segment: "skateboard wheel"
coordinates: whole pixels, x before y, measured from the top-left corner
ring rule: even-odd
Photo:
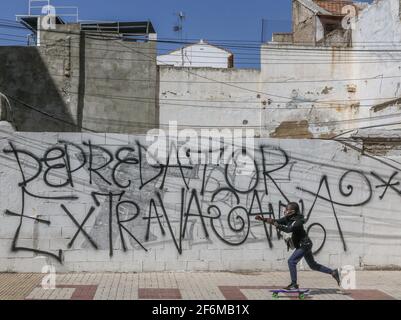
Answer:
[[[299,297],[299,299],[304,300],[305,299],[305,295],[304,294],[300,294]]]
[[[275,300],[276,299],[278,298],[278,293],[273,293],[272,296]]]

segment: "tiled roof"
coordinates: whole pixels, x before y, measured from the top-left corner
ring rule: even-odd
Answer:
[[[328,11],[333,14],[338,15],[344,14],[342,12],[342,8],[347,5],[353,5],[353,1],[341,0],[314,0],[312,1],[320,7]]]

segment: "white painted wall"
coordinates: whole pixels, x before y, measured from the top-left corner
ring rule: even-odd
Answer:
[[[199,67],[222,68],[229,68],[229,58],[232,54],[227,51],[206,43],[201,40],[199,43],[187,46],[164,55],[158,55],[157,60],[158,65],[169,65],[179,67]]]
[[[21,214],[22,206],[22,190],[18,185],[23,179],[13,154],[4,153],[11,141],[18,150],[28,151],[40,158],[61,140],[73,142],[87,152],[89,147],[81,144],[90,140],[92,144],[101,146],[114,153],[119,148],[136,147],[136,141],[146,142],[143,136],[104,134],[13,133],[3,126],[0,132],[0,240],[0,271],[29,271],[40,272],[44,264],[53,264],[58,272],[73,271],[116,271],[245,270],[286,270],[288,255],[284,243],[273,233],[272,248],[269,247],[263,225],[250,216],[250,223],[244,210],[236,211],[245,221],[244,231],[233,231],[228,228],[228,214],[235,197],[229,192],[220,192],[212,202],[213,193],[219,188],[229,187],[221,167],[207,166],[204,194],[200,194],[202,188],[203,166],[197,166],[183,171],[190,190],[185,193],[184,205],[188,207],[190,191],[196,190],[203,215],[208,216],[207,209],[213,204],[221,209],[221,217],[213,222],[216,232],[212,227],[210,219],[205,218],[205,224],[210,237],[206,239],[200,217],[189,216],[186,235],[182,242],[182,255],[177,252],[168,227],[166,215],[169,219],[172,231],[178,242],[180,226],[181,189],[185,186],[178,169],[169,169],[164,186],[161,191],[162,175],[139,190],[139,164],[126,164],[118,167],[116,176],[119,182],[125,184],[130,178],[131,186],[121,189],[114,183],[108,185],[95,174],[91,183],[87,164],[73,173],[74,187],[68,186],[57,188],[46,186],[43,176],[46,163],[39,176],[26,185],[26,191],[41,197],[77,196],[76,200],[43,199],[25,195],[24,215],[50,221],[49,225],[26,218],[4,214],[6,210]],[[316,258],[319,262],[334,267],[352,264],[359,269],[368,266],[401,266],[401,247],[399,207],[400,194],[389,188],[381,200],[384,187],[375,187],[384,184],[371,174],[376,171],[386,182],[396,169],[365,156],[334,141],[300,140],[256,139],[254,155],[260,177],[256,189],[261,199],[262,210],[266,212],[271,204],[277,216],[280,201],[285,202],[284,197],[271,180],[267,180],[267,195],[262,175],[263,163],[259,147],[264,147],[266,171],[276,169],[285,163],[285,152],[289,158],[289,163],[270,175],[286,197],[293,201],[303,200],[306,214],[311,208],[315,197],[304,190],[316,193],[322,178],[326,176],[344,241],[342,241],[326,188],[323,187],[307,225],[319,222],[327,232],[326,242]],[[109,252],[109,202],[99,195],[99,206],[90,193],[117,193],[125,191],[120,201],[134,201],[141,210],[134,220],[123,224],[147,248],[147,253],[123,231],[128,251],[123,251],[115,211],[112,216],[113,257]],[[166,234],[163,235],[156,219],[152,220],[149,239],[145,240],[149,204],[159,189],[167,215],[162,213],[160,203],[155,201]],[[233,187],[243,191],[253,184],[256,170],[252,166],[249,175],[241,175],[241,168],[230,165],[228,178]],[[92,206],[95,210],[83,227],[99,248],[94,250],[81,231],[70,249],[68,245],[78,228],[61,207],[61,203],[69,210],[80,225]],[[31,157],[20,154],[22,168],[28,180],[37,170]],[[48,179],[54,183],[61,183],[67,179],[65,168],[50,172]],[[68,145],[72,169],[82,162],[79,149]],[[238,193],[239,205],[250,211],[253,193]],[[310,234],[316,249],[323,241],[323,231],[315,225]],[[120,206],[121,217],[128,221],[136,211],[132,205]],[[108,167],[98,172],[111,181],[112,168],[117,164],[115,159]],[[158,170],[143,166],[143,179],[150,179]],[[17,233],[15,246],[45,251],[40,254],[23,250],[11,250]],[[62,250],[62,264],[47,253],[58,254],[58,250]],[[217,235],[232,243],[245,242],[236,246],[224,243]],[[233,227],[240,228],[242,221],[236,218]],[[196,215],[197,211],[194,205],[189,212]],[[252,212],[257,213],[259,209],[255,203]],[[212,209],[209,214],[215,217],[217,212]],[[399,156],[393,155],[392,160],[400,160]],[[48,164],[64,163],[59,160]],[[384,157],[385,162],[395,163]],[[137,150],[131,155],[137,157]],[[100,159],[96,155],[94,163]]]
[[[272,43],[264,44],[261,48],[261,70],[229,70],[205,68],[189,70],[184,70],[162,67],[160,71],[160,122],[164,125],[173,120],[182,125],[205,127],[209,126],[234,127],[241,126],[244,120],[249,120],[245,128],[253,127],[257,129],[257,134],[266,137],[275,136],[278,127],[283,127],[286,131],[286,123],[292,123],[303,120],[307,121],[307,131],[310,136],[326,138],[347,130],[368,126],[401,122],[401,112],[396,104],[378,111],[371,107],[401,96],[401,80],[400,53],[393,50],[400,49],[399,42],[401,38],[401,22],[398,14],[399,0],[381,0],[360,11],[353,33],[353,48],[343,48],[317,47]],[[389,129],[400,127],[399,125],[383,127]],[[231,104],[232,108],[222,108]],[[201,108],[192,107],[200,105],[205,106]],[[391,48],[392,52],[384,51]]]
[[[353,31],[353,47],[340,49],[321,47],[316,48],[275,44],[264,44],[261,49],[261,79],[266,97],[272,94],[271,108],[263,112],[262,121],[265,125],[267,137],[282,121],[308,120],[309,130],[315,137],[337,131],[373,125],[393,123],[401,120],[398,106],[389,107],[375,113],[372,106],[400,97],[401,73],[399,52],[393,50],[400,50],[399,41],[401,37],[401,22],[399,16],[399,0],[379,0],[360,12]]]
[[[359,19],[353,32],[353,37],[355,44],[355,50],[361,50],[368,49],[373,51],[366,53],[354,53],[355,59],[375,61],[372,63],[359,63],[357,72],[362,77],[375,77],[373,80],[365,81],[358,92],[358,97],[365,105],[372,105],[401,97],[401,55],[400,51],[401,27],[401,19],[399,15],[400,0],[381,0],[361,12]],[[383,111],[387,113],[400,113],[399,107],[396,106]],[[363,113],[365,117],[373,116],[376,114],[369,108],[365,108]]]
[[[176,121],[181,128],[192,128],[196,129],[207,128],[236,128],[253,129],[257,135],[260,131],[260,111],[267,106],[267,101],[263,99],[259,93],[260,89],[259,79],[260,71],[255,69],[227,69],[205,68],[179,68],[160,66],[160,92],[159,96],[160,112],[160,123],[162,128],[166,127],[170,121]],[[248,90],[239,90],[238,87],[246,88]]]

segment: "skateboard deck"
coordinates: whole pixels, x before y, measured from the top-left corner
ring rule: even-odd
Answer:
[[[305,299],[305,298],[309,293],[310,289],[300,289],[292,290],[280,289],[277,289],[269,291],[273,293],[272,294],[273,298],[279,298],[280,293],[287,294],[297,294],[299,299]]]

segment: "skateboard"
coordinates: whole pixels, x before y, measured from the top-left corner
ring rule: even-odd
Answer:
[[[274,290],[270,290],[271,293],[272,291],[272,296],[274,299],[278,299],[280,294],[280,293],[289,294],[298,294],[298,298],[301,300],[305,299],[305,298],[309,293],[310,290],[308,289],[300,289],[290,290],[280,289],[276,289]]]

